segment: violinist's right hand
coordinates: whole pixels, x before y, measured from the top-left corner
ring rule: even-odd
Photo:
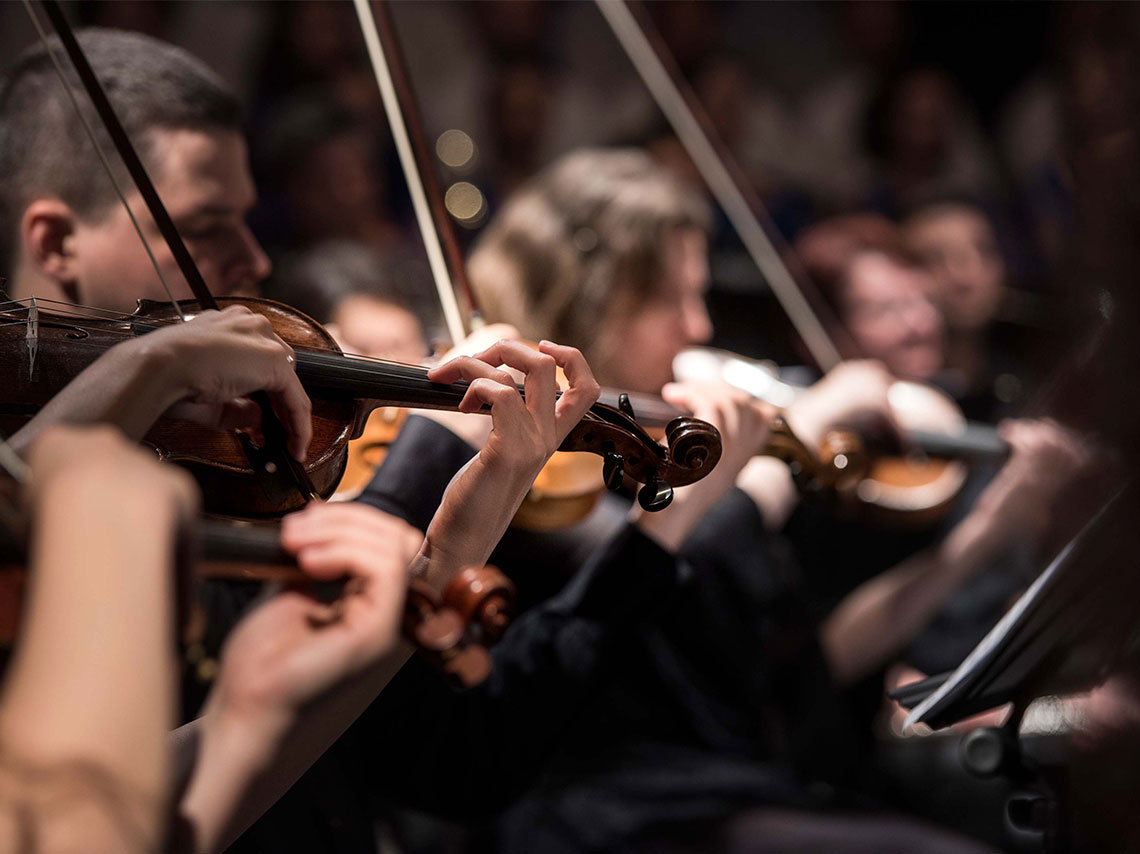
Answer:
[[[289,452],[303,462],[312,435],[311,403],[297,376],[293,349],[274,332],[269,319],[237,304],[218,311],[204,311],[185,323],[179,323],[140,337],[136,343],[141,352],[165,371],[171,382],[168,398],[176,394],[170,414],[220,429],[239,429],[259,426],[260,414],[257,406],[246,396],[255,391],[265,391],[289,436]]]
[[[1037,538],[1046,533],[1057,510],[1055,500],[1080,477],[1089,473],[1094,463],[1094,451],[1081,436],[1050,419],[1004,421],[999,426],[999,434],[1010,446],[1011,454],[1003,467],[978,498],[969,517],[981,520],[981,526],[993,539],[1006,543],[1025,538]]]
[[[408,580],[408,566],[423,536],[404,522],[361,503],[313,504],[283,519],[281,544],[296,557],[298,567],[317,581],[349,577],[338,600],[328,606],[297,590],[281,591],[253,609],[232,632],[223,650],[219,675],[195,729],[199,740],[193,773],[179,807],[197,852],[221,851],[270,806],[372,701],[411,654],[397,639]]]
[[[289,436],[289,452],[296,458],[303,459],[312,435],[311,404],[296,375],[292,348],[274,333],[268,321],[239,305],[219,311],[206,311],[185,323],[179,322],[112,347],[60,391],[12,439],[13,447],[22,454],[46,426],[58,423],[112,423],[133,439],[141,439],[166,411],[222,430],[257,426],[261,412],[246,396],[255,391],[266,391]]]
[[[338,601],[328,605],[300,590],[283,590],[260,604],[242,619],[226,642],[209,709],[255,733],[267,752],[274,747],[305,705],[376,664],[397,645],[410,564],[422,541],[422,534],[402,520],[361,503],[315,503],[282,519],[281,544],[295,556],[298,568],[317,581],[329,581],[349,577]]]

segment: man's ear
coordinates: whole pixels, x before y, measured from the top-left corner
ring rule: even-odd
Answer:
[[[66,287],[77,279],[76,260],[74,254],[74,235],[77,219],[73,210],[65,203],[57,199],[37,199],[26,208],[21,223],[22,250],[25,262],[47,277]]]

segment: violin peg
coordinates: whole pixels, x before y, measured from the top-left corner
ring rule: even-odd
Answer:
[[[648,512],[658,512],[668,507],[672,500],[674,492],[672,486],[656,481],[650,481],[638,493],[638,501],[641,507]]]
[[[629,395],[623,392],[618,396],[618,409],[624,414],[632,420],[636,420],[636,418]]]
[[[621,488],[624,478],[624,461],[623,457],[615,452],[607,452],[603,458],[603,478],[606,488],[612,491],[616,491]]]
[[[465,623],[472,624],[478,637],[489,646],[501,638],[509,623],[515,595],[515,586],[503,573],[492,565],[467,567],[455,576],[443,592],[443,604],[456,611]]]
[[[442,608],[419,619],[412,628],[412,635],[417,646],[428,651],[441,652],[455,647],[462,639],[465,629],[464,621],[457,612],[449,608]]]

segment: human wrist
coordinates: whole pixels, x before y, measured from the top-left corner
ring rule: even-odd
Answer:
[[[143,335],[123,345],[124,366],[134,372],[135,378],[130,385],[156,402],[159,414],[177,402],[193,395],[196,390],[193,382],[194,370],[197,361],[192,354],[184,352],[185,348],[162,331]]]
[[[282,710],[245,704],[234,704],[212,696],[202,717],[202,755],[230,757],[252,777],[260,773],[268,767],[278,746],[294,721],[295,716]]]
[[[82,525],[86,519],[130,519],[130,527],[136,530],[140,528],[153,532],[173,529],[179,522],[181,511],[178,497],[164,479],[146,479],[115,476],[118,472],[114,460],[92,460],[76,466],[61,468],[44,481],[34,484],[30,494],[34,516],[42,518],[69,518]]]

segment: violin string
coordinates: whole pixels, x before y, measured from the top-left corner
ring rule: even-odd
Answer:
[[[126,323],[137,321],[154,328],[175,325],[182,321],[158,318],[151,319],[90,306],[49,299],[39,299],[38,302],[51,306],[53,314],[82,319],[120,320]],[[305,346],[303,349],[316,353],[326,353],[332,356],[342,356],[355,361],[419,368],[424,366],[360,354],[349,353],[330,347]],[[136,334],[130,330],[115,330],[108,329],[99,331],[107,334],[133,338]],[[26,309],[25,300],[9,300],[0,304],[0,312],[7,305],[16,305]]]
[[[312,364],[336,369],[342,375],[361,380],[384,380],[387,385],[395,390],[422,391],[430,368],[420,365],[358,354],[352,354],[328,347],[302,347],[295,350],[299,358]],[[80,304],[48,299],[37,300],[52,307],[52,314],[68,320],[118,320],[126,324],[136,319],[155,329],[182,323],[175,319],[150,319]],[[139,336],[130,328],[117,329],[101,327],[96,331],[103,337],[118,337],[126,341]],[[69,346],[104,351],[108,348],[103,342],[69,341]],[[469,382],[460,381],[449,385],[454,393],[465,392]],[[24,326],[27,320],[13,319],[6,321],[0,320],[0,326]],[[28,310],[24,300],[9,300],[0,303],[0,311],[4,305],[18,305],[23,310]],[[88,332],[80,322],[67,324],[78,330]],[[521,395],[525,392],[524,386],[516,386]],[[561,389],[556,396],[561,397]]]
[[[49,306],[54,313],[65,314],[82,314],[85,318],[96,314],[102,319],[116,319],[129,320],[131,316],[122,312],[42,297],[34,297],[38,306]],[[17,306],[24,309],[30,308],[31,298],[23,299],[10,299],[0,304],[0,308],[7,305]]]
[[[68,97],[85,130],[86,134],[93,146],[104,169],[137,234],[161,284],[176,312],[181,316],[182,311],[160,267],[149,243],[127,201],[126,196],[103,149],[64,72],[56,53],[49,42],[46,33],[32,7],[30,0],[23,0],[24,6],[33,23],[40,41],[52,64],[61,85]]]
[[[39,302],[52,307],[52,313],[63,316],[84,319],[99,319],[120,320],[126,323],[137,320],[155,328],[165,326],[174,325],[180,322],[173,319],[150,319],[85,305],[49,299],[38,299]],[[303,349],[312,353],[323,353],[335,357],[343,357],[357,361],[381,365],[406,367],[421,370],[428,370],[425,366],[361,354],[345,352],[337,348],[306,345]],[[135,333],[130,330],[99,330],[108,334],[118,334],[124,337],[132,337]],[[18,305],[25,308],[25,300],[10,300],[0,303],[0,311],[6,305]],[[99,315],[94,318],[89,315]]]

